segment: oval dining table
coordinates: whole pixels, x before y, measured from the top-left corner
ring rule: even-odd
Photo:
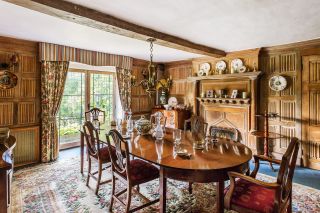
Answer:
[[[224,211],[224,181],[229,180],[227,172],[232,171],[244,173],[249,169],[249,162],[252,157],[252,152],[248,147],[241,143],[226,139],[217,139],[216,142],[205,145],[203,149],[194,149],[193,146],[194,138],[190,132],[182,131],[180,149],[188,150],[186,151],[191,154],[191,158],[181,157],[177,155],[173,140],[172,131],[173,130],[167,129],[163,140],[158,141],[150,135],[138,135],[137,133],[133,133],[128,139],[130,154],[135,157],[142,159],[159,166],[160,168],[160,213],[166,213],[166,207],[167,178],[193,183],[207,183],[216,182],[216,209],[219,213]],[[103,142],[105,137],[99,139]]]

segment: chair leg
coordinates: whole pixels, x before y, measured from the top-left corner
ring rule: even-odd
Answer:
[[[192,194],[192,184],[194,183],[190,182],[189,183],[189,187],[188,188],[189,194]]]
[[[88,172],[86,186],[89,186],[89,182],[91,170],[91,159],[92,158],[88,157]]]
[[[127,198],[126,209],[126,213],[129,213],[130,209],[131,201],[131,197],[132,191],[131,190],[131,186],[128,186],[127,191]]]
[[[99,159],[99,161],[98,164],[99,162],[98,169],[98,175],[96,187],[95,194],[98,195],[99,188],[101,180],[102,172],[102,163]]]
[[[110,212],[112,212],[112,209],[114,200],[115,188],[115,183],[116,179],[112,174],[112,184],[111,199],[109,209]]]
[[[292,211],[292,192],[291,190],[289,197],[289,203],[287,209],[287,213],[291,213]]]

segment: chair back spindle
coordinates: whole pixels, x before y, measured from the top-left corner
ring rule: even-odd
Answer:
[[[84,135],[89,155],[94,156],[98,156],[100,147],[99,135],[97,130],[90,121],[86,121],[83,126]],[[97,148],[96,146],[97,144]]]
[[[282,198],[282,199],[286,199],[291,191],[292,187],[292,181],[296,164],[299,147],[300,146],[298,138],[292,138],[290,143],[285,153],[282,158],[278,175],[277,179],[277,183],[281,185],[282,193],[281,192]]]
[[[128,177],[130,172],[129,170],[130,168],[126,165],[129,165],[130,161],[129,153],[129,149],[127,141],[124,140],[120,133],[116,130],[110,130],[107,136],[108,149],[109,149],[110,156],[112,164],[113,167],[116,172],[122,174],[126,173]],[[114,147],[112,146],[110,138],[111,137],[114,144]],[[113,150],[115,147],[115,152],[112,152],[112,148]]]

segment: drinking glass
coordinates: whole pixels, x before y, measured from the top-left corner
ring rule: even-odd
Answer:
[[[134,125],[133,120],[128,120],[127,123],[127,129],[129,133],[132,133],[133,131]]]
[[[122,127],[122,119],[117,119],[116,123],[117,127],[117,130],[120,131],[121,131]]]
[[[179,145],[181,141],[181,134],[182,130],[178,129],[175,129],[173,132],[173,137],[174,143],[175,145]]]

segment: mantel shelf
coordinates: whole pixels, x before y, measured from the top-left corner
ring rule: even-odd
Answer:
[[[249,105],[250,103],[250,99],[248,98],[244,99],[240,98],[199,98],[198,96],[197,101],[198,99],[201,103],[210,104],[220,104],[237,105]]]
[[[187,79],[188,81],[192,81],[209,80],[213,80],[230,79],[248,78],[252,80],[258,79],[256,78],[263,72],[259,71],[255,71],[257,72],[252,72],[238,73],[230,74],[212,75],[205,76],[189,77]]]

